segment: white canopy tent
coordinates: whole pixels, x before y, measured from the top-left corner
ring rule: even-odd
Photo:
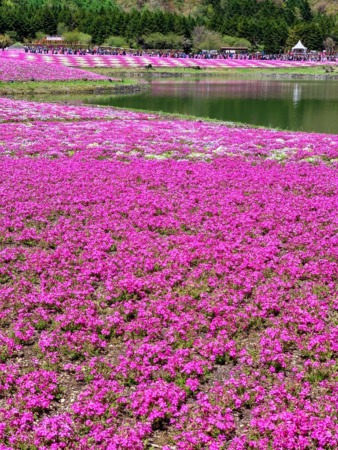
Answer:
[[[303,52],[303,53],[307,51],[307,48],[302,44],[300,40],[299,40],[297,44],[292,48],[292,52]]]
[[[8,47],[8,50],[11,51],[19,51],[23,52],[24,50],[24,45],[22,43],[18,42],[16,42],[16,43]]]

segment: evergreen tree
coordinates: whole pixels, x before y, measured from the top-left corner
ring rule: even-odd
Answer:
[[[262,25],[263,34],[262,43],[264,46],[264,51],[268,53],[281,53],[284,49],[285,45],[288,35],[287,27],[285,23],[279,23],[276,21],[268,21]]]
[[[223,22],[221,29],[221,32],[225,35],[234,36],[241,35],[237,33],[239,33],[239,29],[241,28],[241,22],[246,19],[242,19],[240,22],[239,18],[225,18]]]
[[[238,36],[244,38],[248,40],[252,43],[255,48],[262,43],[264,31],[263,30],[266,25],[265,22],[262,25],[262,21],[257,21],[252,18],[242,18],[239,23],[238,28],[238,33],[233,35]]]
[[[337,26],[334,19],[322,14],[312,15],[309,0],[232,0],[201,0],[200,11],[194,18],[183,16],[178,10],[179,1],[169,0],[158,0],[158,5],[163,6],[152,11],[146,8],[146,1],[140,0],[137,8],[128,12],[119,7],[114,0],[0,0],[0,33],[4,34],[8,31],[15,33],[20,40],[33,38],[37,32],[56,34],[58,23],[63,23],[71,31],[77,28],[82,32],[92,35],[94,43],[100,43],[110,36],[122,36],[129,40],[137,40],[141,36],[157,33],[167,36],[172,33],[189,39],[195,26],[206,26],[209,30],[226,35],[246,38],[256,46],[263,45],[270,51],[278,49],[295,38],[295,32],[311,48],[322,48],[322,43],[325,38],[331,36],[337,39],[338,35]]]
[[[314,18],[314,23],[316,23],[320,29],[321,30],[321,34],[326,37],[332,35],[334,31],[336,25],[336,21],[334,17],[335,16],[330,16],[319,14],[321,15],[316,15]]]
[[[287,39],[285,45],[286,50],[289,51],[296,45],[301,38],[301,26],[296,26],[294,27],[289,29]]]
[[[293,0],[286,0],[284,3],[284,16],[286,23],[290,26],[291,26],[295,23],[296,19],[295,4]]]
[[[63,23],[66,25],[68,29],[73,29],[73,24],[72,13],[70,9],[66,7],[63,7],[59,12],[58,18],[57,19],[57,23]]]
[[[310,22],[312,19],[313,18],[310,6],[308,2],[308,0],[301,0],[299,7],[300,9],[301,15],[303,20],[307,22]]]
[[[57,11],[53,10],[55,8],[45,7],[41,10],[40,15],[40,29],[49,35],[55,35],[57,30],[58,16]]]
[[[300,31],[301,38],[303,43],[308,49],[309,50],[322,50],[323,46],[323,42],[325,38],[322,33],[318,25],[314,23],[307,23],[302,26],[302,27]]]
[[[143,34],[141,26],[140,14],[137,10],[133,10],[129,16],[128,19],[128,25],[127,25],[125,33],[124,32],[125,37],[132,39],[134,38],[138,38]]]
[[[127,27],[126,20],[126,16],[124,13],[120,12],[121,13],[116,14],[114,22],[114,30],[112,30],[113,32],[111,33],[115,35],[124,36],[125,35],[126,25]]]
[[[175,14],[174,17],[174,26],[172,32],[176,33],[174,34],[183,35],[184,33],[184,24],[181,16]]]

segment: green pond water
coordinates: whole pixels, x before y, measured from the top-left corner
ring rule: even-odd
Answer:
[[[196,79],[157,79],[149,82],[150,86],[149,91],[130,95],[87,95],[76,98],[84,103],[115,106],[119,107],[184,114],[276,128],[331,133],[338,133],[338,80],[288,80],[254,79],[220,79],[211,77]]]

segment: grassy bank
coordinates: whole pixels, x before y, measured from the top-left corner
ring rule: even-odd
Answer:
[[[146,89],[146,85],[143,85],[132,80],[117,80],[119,81],[99,80],[95,81],[91,80],[77,80],[75,81],[38,81],[16,82],[0,82],[0,95],[26,95],[49,94],[63,94],[100,93],[129,93],[138,91],[142,89]]]
[[[200,76],[230,76],[261,77],[272,77],[277,76],[294,78],[338,78],[338,69],[332,68],[333,71],[323,64],[322,66],[312,67],[273,68],[229,68],[219,69],[169,68],[154,68],[150,69],[140,68],[131,69],[107,68],[91,68],[85,69],[95,73],[107,76],[117,76],[122,78],[127,77],[169,77]]]

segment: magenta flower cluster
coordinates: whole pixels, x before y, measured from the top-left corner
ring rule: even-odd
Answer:
[[[0,108],[0,186],[0,449],[102,449],[111,450],[155,448],[185,450],[195,449],[266,450],[327,450],[338,448],[338,394],[337,371],[338,333],[337,168],[338,136],[231,127],[224,124],[160,118],[153,115],[102,108],[91,108],[0,100]],[[26,122],[17,123],[19,110]]]
[[[40,103],[29,101],[14,101],[8,98],[0,98],[0,123],[7,122],[26,122],[31,121],[35,122],[42,121],[47,121],[51,122],[56,121],[77,121],[81,119],[87,120],[112,120],[119,119],[134,120],[142,118],[149,119],[155,119],[158,117],[154,114],[140,114],[125,110],[91,106],[90,107],[70,105],[66,106],[58,103]]]
[[[4,56],[20,61],[42,62],[77,67],[97,67],[130,68],[142,68],[150,64],[154,67],[161,68],[186,68],[198,66],[208,69],[227,68],[277,68],[300,67],[310,67],[324,64],[321,61],[294,61],[272,60],[225,59],[204,59],[182,58],[171,58],[151,56],[115,55],[79,55],[57,54],[34,54],[19,52],[6,52]],[[328,61],[324,63],[332,66],[337,63]]]
[[[66,156],[93,159],[122,160],[133,158],[187,160],[199,160],[208,161],[226,156],[244,158],[248,161],[276,160],[280,162],[287,161],[306,161],[315,164],[320,160],[326,160],[334,164],[338,157],[338,136],[310,133],[286,132],[257,128],[226,126],[222,123],[160,118],[151,113],[140,113],[108,108],[78,106],[29,102],[23,101],[19,102],[8,99],[0,99],[0,123],[5,122],[1,129],[0,154],[19,157],[27,156],[32,157],[55,158]]]
[[[56,63],[44,61],[31,61],[28,57],[24,59],[14,59],[9,57],[1,51],[0,56],[0,82],[13,81],[28,81],[32,80],[41,81],[61,81],[86,79],[91,80],[97,80],[106,79],[106,77],[83,70],[64,66]]]

